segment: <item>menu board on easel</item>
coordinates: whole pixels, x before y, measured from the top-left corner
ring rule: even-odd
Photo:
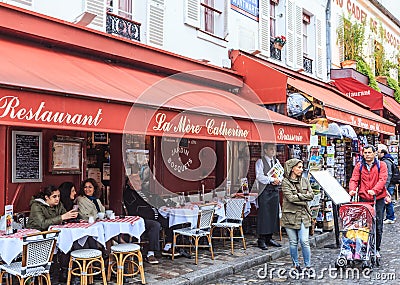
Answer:
[[[42,182],[42,132],[37,132],[13,131],[12,134],[12,183],[31,182]]]

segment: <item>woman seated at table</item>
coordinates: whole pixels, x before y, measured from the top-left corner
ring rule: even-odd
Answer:
[[[105,212],[105,208],[98,197],[99,193],[99,187],[96,181],[91,178],[87,178],[82,184],[80,190],[76,199],[76,202],[79,208],[79,215],[85,220],[89,220],[89,217],[96,219],[99,212]]]
[[[51,225],[55,225],[62,224],[62,222],[67,220],[76,218],[78,216],[78,212],[71,210],[67,212],[63,205],[60,202],[60,193],[59,189],[52,185],[45,188],[42,192],[32,198],[30,204],[30,214],[27,226],[27,228],[31,228],[36,229],[43,231],[47,230]]]
[[[76,193],[77,193],[75,185],[71,182],[67,181],[68,182],[63,182],[58,188],[60,191],[60,200],[62,204],[67,211],[69,211],[73,210],[78,211],[78,205],[75,204]],[[80,218],[79,213],[77,219],[68,220],[71,222],[78,222]]]

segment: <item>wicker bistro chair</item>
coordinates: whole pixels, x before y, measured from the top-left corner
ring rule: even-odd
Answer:
[[[145,280],[143,262],[142,256],[139,244],[128,243],[126,244],[118,244],[111,247],[111,251],[108,268],[107,279],[109,282],[111,277],[111,273],[116,273],[117,279],[117,285],[123,285],[123,276],[134,276],[140,273],[142,285],[146,283]],[[125,264],[128,264],[128,271],[125,273],[124,269]],[[114,266],[117,268],[114,271]]]
[[[193,246],[195,249],[195,264],[198,265],[198,247],[206,247],[210,249],[211,255],[211,259],[214,259],[214,255],[212,247],[210,231],[211,225],[213,219],[214,213],[214,206],[202,207],[199,212],[198,219],[197,227],[193,228],[189,227],[180,229],[173,230],[172,258],[172,260],[174,259],[175,249],[177,247],[190,247],[190,251]],[[179,235],[189,237],[190,241],[190,245],[184,244],[178,245],[176,242]],[[199,245],[199,240],[203,237],[207,237],[208,245]],[[194,241],[194,246],[192,242],[192,241]]]
[[[68,270],[67,285],[71,285],[71,279],[72,275],[80,277],[80,285],[85,285],[93,283],[93,276],[100,274],[102,275],[103,284],[106,285],[107,283],[105,271],[105,266],[101,251],[96,249],[81,249],[72,251],[69,263]],[[74,269],[73,267],[75,263],[76,267]]]
[[[233,244],[234,239],[242,239],[244,249],[246,249],[246,243],[245,238],[243,232],[242,224],[244,213],[244,207],[246,202],[245,199],[229,199],[225,206],[226,211],[226,216],[224,220],[220,222],[214,223],[212,225],[211,231],[211,235],[212,239],[230,239],[231,247],[231,254],[235,253],[234,252],[234,242]],[[212,235],[215,228],[221,228],[221,237],[216,237]],[[240,233],[240,236],[234,236],[235,229],[239,229]],[[230,231],[229,232],[229,237],[224,235],[226,230]]]
[[[23,244],[22,261],[18,262],[13,262],[9,264],[0,264],[0,284],[2,284],[3,275],[6,273],[17,277],[20,285],[24,285],[28,279],[38,277],[39,279],[39,284],[43,284],[43,277],[47,284],[51,284],[50,275],[49,273],[59,231],[54,230],[50,231],[46,231],[29,234],[23,236]]]

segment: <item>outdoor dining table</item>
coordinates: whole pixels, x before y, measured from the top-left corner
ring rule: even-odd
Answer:
[[[92,237],[106,248],[106,242],[110,240],[113,237],[121,233],[128,234],[135,237],[139,240],[141,235],[145,230],[145,226],[143,218],[136,216],[127,216],[123,218],[107,219],[99,220],[93,223],[84,222],[78,223],[68,223],[64,225],[55,225],[50,227],[49,229],[56,230],[60,230],[60,232],[57,244],[58,249],[66,253],[71,250],[73,242],[77,241],[82,246],[84,245],[88,237]]]
[[[22,253],[23,246],[23,242],[22,237],[28,234],[39,232],[38,230],[34,229],[20,229],[15,233],[7,235],[6,236],[5,231],[0,231],[0,257],[5,263],[9,264],[21,253]]]
[[[215,215],[224,217],[225,214],[222,202],[208,203],[209,204],[198,202],[190,202],[183,205],[178,205],[173,207],[167,206],[163,206],[159,208],[159,213],[164,217],[169,219],[169,226],[171,227],[179,224],[190,223],[192,228],[197,227],[198,215],[200,207],[209,206],[213,206],[215,210]]]

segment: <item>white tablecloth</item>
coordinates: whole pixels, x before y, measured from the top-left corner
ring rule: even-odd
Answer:
[[[59,237],[57,243],[57,248],[61,250],[62,252],[67,253],[71,250],[73,242],[77,241],[82,246],[84,245],[88,237],[90,236],[92,237],[105,247],[105,238],[103,225],[100,223],[95,223],[91,224],[87,223],[69,223],[64,225],[55,225],[50,227],[49,229],[54,230],[60,230]]]
[[[198,219],[199,207],[197,204],[188,203],[183,206],[179,207],[170,207],[164,206],[159,209],[159,213],[163,216],[169,219],[169,227],[176,225],[186,223],[191,223],[191,227],[193,228],[197,226]],[[218,216],[218,221],[225,219],[225,211],[222,202],[218,202],[215,206],[214,204],[215,210],[214,214]]]
[[[23,230],[18,230],[18,232],[14,234],[10,235],[5,235],[4,231],[0,231],[0,256],[3,261],[8,264],[10,264],[13,260],[15,258],[21,253],[22,253],[23,245],[22,237],[27,234],[34,233],[40,231],[33,229],[21,229]]]
[[[145,226],[144,219],[138,216],[130,216],[123,218],[118,218],[111,220],[102,220],[97,223],[102,225],[104,230],[104,237],[106,242],[112,238],[122,233],[124,234],[128,234],[140,240],[140,236],[142,235],[145,230]]]

